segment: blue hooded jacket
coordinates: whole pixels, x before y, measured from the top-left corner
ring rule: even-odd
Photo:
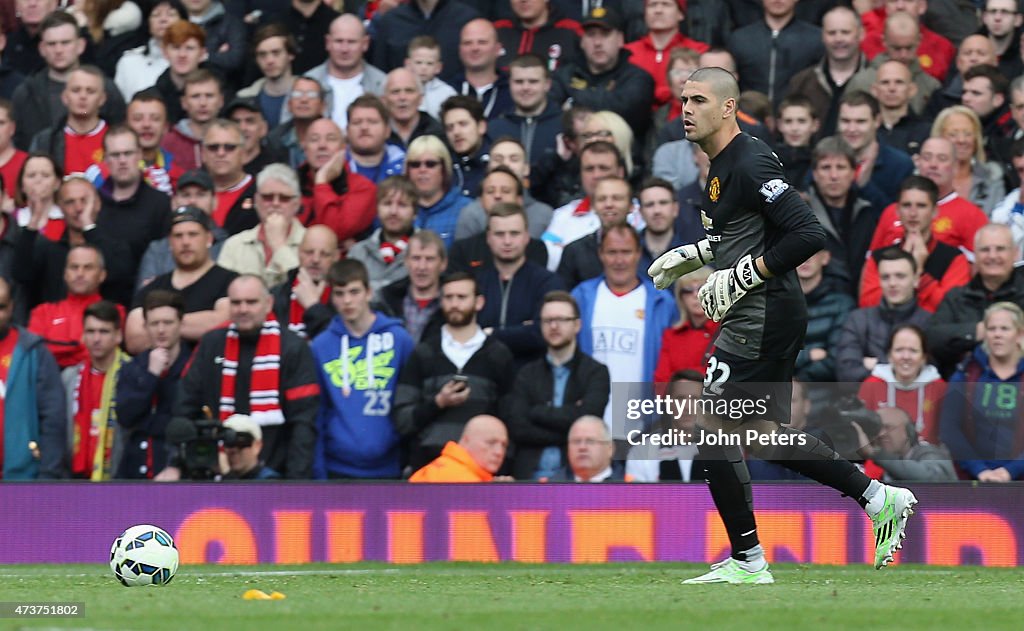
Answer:
[[[391,419],[393,396],[400,369],[413,351],[414,343],[399,321],[377,312],[376,317],[368,332],[361,337],[352,336],[340,316],[334,316],[327,329],[312,341],[312,350],[317,367],[322,398],[317,420],[318,435],[313,467],[314,479],[326,479],[328,472],[356,478],[398,478],[400,474],[399,461],[399,438]],[[342,361],[342,354],[347,354],[348,361]],[[373,367],[372,374],[367,369],[368,364]]]
[[[643,382],[653,383],[655,370],[660,351],[663,331],[680,317],[671,292],[657,290],[650,279],[645,276],[638,277],[647,291],[645,306],[645,326],[643,344]],[[582,282],[573,289],[571,293],[578,303],[582,325],[577,340],[580,350],[587,355],[593,355],[593,343],[592,326],[598,287],[606,280],[603,275]]]
[[[1021,451],[1021,444],[1024,439],[1024,430],[1021,426],[1024,416],[1021,388],[1024,383],[1024,358],[1019,362],[1014,374],[1004,381],[992,371],[987,353],[980,344],[950,379],[940,418],[940,433],[942,441],[949,449],[958,466],[975,478],[981,471],[1005,467],[1014,480],[1024,478],[1024,455]],[[968,385],[968,381],[975,379],[977,374],[974,385]]]
[[[457,222],[462,208],[469,204],[471,200],[461,194],[461,189],[457,186],[453,185],[451,189],[435,204],[429,207],[418,207],[414,226],[419,229],[430,229],[437,233],[445,243],[446,248],[450,249],[454,241]]]

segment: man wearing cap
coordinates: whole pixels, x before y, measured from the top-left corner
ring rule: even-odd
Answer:
[[[260,426],[248,415],[237,414],[230,417],[223,423],[224,428],[235,430],[235,439],[229,443],[225,441],[225,451],[228,463],[228,470],[224,476],[223,480],[265,480],[278,479],[282,477],[277,471],[265,465],[260,457],[260,453],[263,447],[263,435]]]
[[[644,22],[649,32],[642,38],[625,45],[625,49],[631,52],[630,62],[643,69],[651,75],[655,83],[654,108],[660,107],[672,99],[667,77],[670,61],[670,52],[676,48],[689,48],[701,54],[710,48],[706,43],[697,41],[681,34],[679,28],[684,19],[686,10],[686,0],[644,0]]]
[[[264,117],[258,101],[254,98],[235,98],[225,109],[224,116],[238,124],[242,135],[242,141],[241,152],[244,172],[254,176],[264,167],[275,162],[286,162],[288,158],[287,152],[282,146],[268,141],[268,125]]]
[[[136,354],[151,347],[152,342],[145,328],[143,305],[148,293],[159,289],[180,291],[184,300],[184,316],[182,320],[182,338],[195,342],[205,333],[223,323],[228,318],[227,287],[237,274],[215,264],[209,253],[213,240],[213,224],[207,212],[194,206],[184,206],[176,209],[172,214],[169,243],[175,266],[173,271],[156,277],[136,294],[125,327],[125,346],[130,353]]]
[[[621,115],[631,126],[637,139],[644,138],[651,119],[650,113],[654,95],[654,79],[645,71],[629,62],[630,52],[623,49],[623,25],[620,17],[613,7],[593,7],[582,22],[584,31],[581,40],[583,59],[562,66],[555,72],[551,95],[553,101],[559,103],[567,101],[587,107],[594,111],[609,110]]]
[[[167,196],[144,182],[140,159],[141,155],[137,134],[127,125],[116,125],[109,130],[103,142],[104,152],[104,164],[109,175],[104,183],[98,188],[102,203],[97,220],[98,229],[109,237],[119,239],[127,244],[131,252],[130,264],[133,270],[137,269],[146,249],[151,242],[166,235],[169,227],[170,201]],[[129,304],[136,280],[132,277],[122,284],[118,284],[119,294],[116,298],[120,304]]]
[[[213,181],[209,174],[202,170],[195,169],[187,172],[179,177],[175,193],[171,199],[171,207],[175,209],[185,206],[197,207],[208,215],[212,215],[216,200]],[[139,290],[160,275],[168,273],[175,269],[175,263],[167,236],[151,242],[143,256],[138,270],[135,289]],[[211,218],[212,233],[215,241],[210,249],[210,257],[215,261],[228,235],[226,231],[213,223]]]

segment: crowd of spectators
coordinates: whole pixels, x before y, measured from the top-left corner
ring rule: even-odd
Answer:
[[[702,238],[701,210],[710,159],[685,137],[679,92],[693,70],[721,66],[739,81],[738,119],[742,129],[769,144],[827,234],[826,246],[796,270],[810,316],[804,348],[797,357],[791,425],[826,435],[835,408],[819,385],[839,382],[877,415],[878,423],[852,423],[857,457],[873,476],[884,479],[1005,481],[1024,478],[1024,270],[1024,46],[1024,12],[1015,0],[169,0],[0,0],[0,478],[177,479],[191,475],[171,419],[219,421],[236,433],[224,446],[222,472],[232,479],[411,479],[415,481],[689,481],[704,475],[693,448],[630,449],[625,439],[638,425],[614,416],[610,400],[652,383],[680,401],[697,397],[716,329],[695,298],[710,269],[683,276],[668,293],[656,291],[645,269],[663,251]],[[653,419],[654,428],[694,430],[695,417]],[[783,476],[773,462],[751,462],[755,479]]]

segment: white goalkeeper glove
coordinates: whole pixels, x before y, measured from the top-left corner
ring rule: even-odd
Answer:
[[[757,269],[754,258],[748,254],[741,258],[734,268],[716,271],[710,275],[708,279],[698,292],[698,297],[704,311],[708,318],[715,322],[721,321],[732,306],[750,291],[763,284],[766,280]]]
[[[657,289],[664,289],[672,285],[675,280],[712,262],[714,258],[708,239],[704,239],[694,244],[689,244],[667,251],[652,263],[648,270],[648,274],[652,279]]]

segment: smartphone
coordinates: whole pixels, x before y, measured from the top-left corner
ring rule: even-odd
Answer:
[[[461,374],[457,374],[452,377],[451,380],[457,383],[469,384],[469,377]]]

